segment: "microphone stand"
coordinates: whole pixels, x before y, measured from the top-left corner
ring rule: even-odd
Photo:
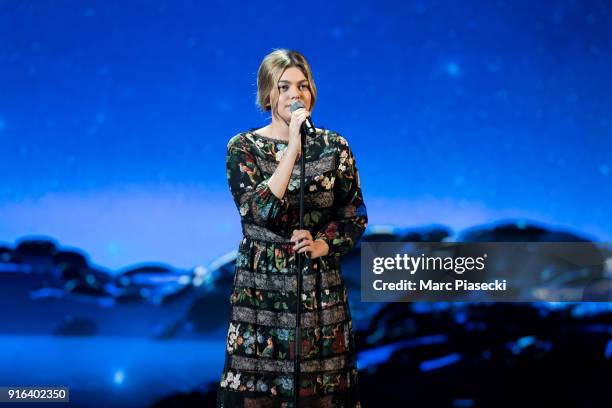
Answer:
[[[301,348],[301,308],[302,286],[302,268],[304,260],[308,269],[311,269],[311,260],[306,251],[300,254],[296,254],[297,258],[297,272],[296,276],[297,286],[296,318],[294,350],[294,377],[293,381],[294,393],[294,408],[298,408],[300,376],[301,372],[300,362]],[[299,230],[304,229],[304,206],[305,174],[305,151],[306,133],[302,129],[301,134],[300,176],[299,216]]]

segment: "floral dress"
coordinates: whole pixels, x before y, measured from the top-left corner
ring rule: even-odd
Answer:
[[[297,268],[296,253],[290,240],[293,230],[299,229],[299,195],[300,175],[299,158],[294,166],[285,196],[279,200],[270,190],[268,182],[283,154],[288,142],[266,137],[249,130],[234,136],[227,145],[227,176],[231,192],[240,213],[243,235],[239,248],[231,297],[231,313],[226,346],[225,364],[217,396],[217,407],[293,407],[293,383],[297,288],[296,276]],[[302,274],[301,323],[301,357],[299,393],[299,407],[360,407],[354,336],[346,288],[341,274],[339,257],[352,249],[365,230],[367,217],[354,158],[346,140],[334,131],[318,129],[316,135],[307,139],[305,146],[305,195],[304,228],[309,230],[315,239],[323,239],[329,245],[329,254],[312,260],[311,268],[304,267]]]

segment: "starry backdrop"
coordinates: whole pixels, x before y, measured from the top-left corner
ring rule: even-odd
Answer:
[[[0,243],[12,245],[24,237],[41,236],[55,238],[60,246],[82,248],[95,264],[115,269],[153,260],[184,268],[204,264],[237,247],[240,237],[239,217],[226,185],[225,150],[228,139],[239,131],[265,125],[270,119],[255,108],[255,75],[260,60],[274,48],[293,48],[305,53],[312,65],[320,96],[312,116],[316,124],[338,131],[348,139],[356,156],[371,225],[420,226],[440,223],[456,230],[509,218],[528,220],[578,232],[596,241],[612,241],[612,220],[608,213],[612,195],[612,75],[612,4],[607,1],[391,1],[283,3],[278,2],[1,0],[0,11]]]

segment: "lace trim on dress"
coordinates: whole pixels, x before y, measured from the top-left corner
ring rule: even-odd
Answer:
[[[270,274],[252,272],[244,269],[236,268],[235,287],[249,287],[257,289],[282,291],[285,292],[296,292],[297,284],[297,280],[295,275]],[[323,272],[319,275],[321,280],[321,288],[327,288],[336,286],[342,283],[341,277],[338,270],[331,270],[333,271]],[[302,281],[303,283],[303,290],[308,291],[315,290],[316,286],[317,274],[303,275]]]
[[[254,358],[236,355],[231,355],[231,368],[238,370],[291,373],[295,370],[293,361],[272,360],[258,358]],[[339,356],[327,359],[317,360],[302,361],[300,365],[301,372],[339,371],[345,367],[345,356]]]
[[[325,172],[334,170],[337,168],[335,155],[327,156],[315,161],[305,163],[305,178],[312,178]],[[257,156],[256,158],[257,166],[264,172],[270,174],[274,173],[278,165],[278,162],[269,161]],[[291,178],[299,178],[301,172],[299,164],[297,161],[293,168]]]
[[[296,324],[296,314],[287,312],[277,312],[238,306],[234,306],[232,312],[232,321],[242,322],[261,325],[291,328],[295,328]],[[345,310],[344,305],[340,305],[329,308],[313,312],[306,312],[301,314],[301,327],[308,328],[323,325],[328,325],[342,322],[346,320],[347,316]]]
[[[293,242],[289,239],[281,236],[265,228],[258,225],[252,224],[243,224],[243,234],[248,237],[255,240],[271,242],[282,243],[291,243]]]
[[[289,140],[287,139],[281,139],[269,136],[266,136],[259,133],[255,131],[257,129],[253,129],[246,132],[256,137],[267,140],[271,142],[273,142],[288,145]],[[316,135],[314,136],[307,135],[307,144],[312,140],[313,140],[320,135],[325,133],[327,131],[323,129],[316,129]]]
[[[311,193],[306,193],[304,196],[304,203],[306,208],[328,208],[333,205],[334,197],[333,191],[321,191],[323,192]],[[299,194],[293,195],[287,195],[286,197],[289,204],[295,206],[299,205]]]

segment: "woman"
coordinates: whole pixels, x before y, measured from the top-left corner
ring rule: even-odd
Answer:
[[[293,394],[297,254],[305,254],[312,259],[312,267],[303,269],[301,309],[301,366],[299,396],[299,407],[359,407],[355,345],[346,289],[340,271],[340,257],[354,247],[366,227],[367,217],[353,155],[345,139],[335,132],[317,129],[315,136],[307,137],[304,148],[306,160],[304,230],[299,230],[299,157],[301,149],[300,127],[312,110],[317,94],[310,67],[303,55],[298,52],[281,49],[267,55],[259,67],[257,83],[257,103],[265,111],[272,111],[271,123],[263,128],[240,133],[229,140],[227,154],[227,173],[230,189],[239,211],[244,235],[239,247],[231,303],[232,310],[227,339],[225,365],[218,393],[218,407],[291,407]],[[299,100],[305,107],[291,112],[290,105]]]

